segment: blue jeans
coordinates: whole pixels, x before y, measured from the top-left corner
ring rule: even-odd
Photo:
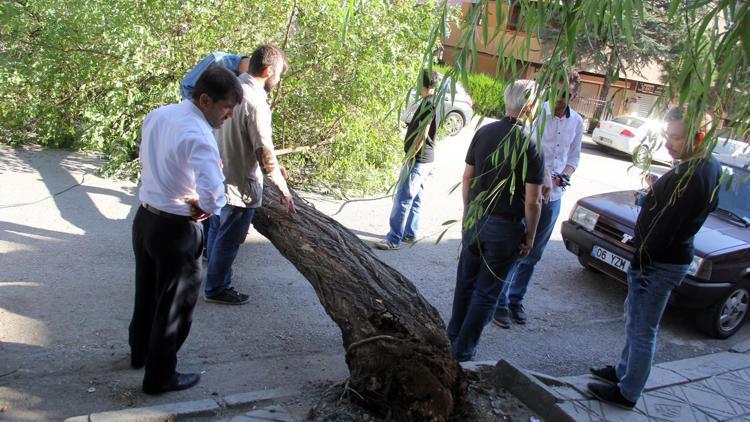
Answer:
[[[541,258],[545,248],[551,236],[560,211],[560,207],[561,199],[543,204],[541,211],[533,245],[528,256],[518,259],[509,273],[498,303],[498,308],[508,308],[508,305],[517,305],[521,304],[525,295],[536,264]]]
[[[518,257],[519,247],[525,233],[524,223],[511,221],[498,217],[490,216],[482,219],[476,226],[465,231],[462,237],[462,248],[459,259],[451,318],[447,330],[448,337],[451,342],[453,358],[463,360],[472,358],[484,327],[491,319],[506,277],[513,264]]]
[[[626,341],[619,363],[616,368],[616,373],[620,381],[618,385],[621,393],[628,400],[636,402],[640,396],[646,384],[651,368],[656,348],[656,337],[658,333],[659,324],[672,290],[680,285],[688,269],[688,265],[655,263],[644,266],[643,271],[631,268],[627,273],[628,283],[628,293],[625,303]]]
[[[256,208],[244,208],[227,205],[221,209],[221,214],[212,216],[207,241],[208,263],[205,290],[206,297],[214,296],[220,293],[230,286],[232,278],[232,265],[237,255],[240,245],[245,241]]]
[[[398,245],[403,238],[416,238],[419,226],[419,215],[424,192],[424,186],[433,163],[419,163],[415,162],[411,164],[403,166],[401,172],[389,221],[390,230],[385,239],[397,245]]]

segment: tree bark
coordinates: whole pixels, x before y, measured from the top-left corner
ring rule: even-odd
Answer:
[[[266,181],[263,193],[263,206],[256,211],[253,224],[311,283],[327,313],[341,329],[347,364],[350,371],[349,387],[355,400],[378,416],[400,420],[445,420],[452,412],[465,386],[462,369],[452,357],[443,322],[436,310],[403,275],[377,258],[368,246],[342,225],[294,194],[298,211],[295,215],[286,213],[280,204],[278,190]]]

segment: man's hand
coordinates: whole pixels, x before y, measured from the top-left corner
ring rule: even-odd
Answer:
[[[283,196],[281,201],[283,206],[287,213],[288,213],[292,214],[297,212],[297,209],[294,203],[293,198],[291,194],[288,194]]]
[[[282,176],[285,180],[288,179],[288,174],[286,168],[282,165],[280,165],[279,168],[280,171]]]
[[[199,222],[203,221],[211,217],[211,214],[204,211],[199,207],[199,201],[198,197],[192,196],[183,197],[183,201],[191,206],[191,217],[194,221]]]
[[[533,233],[531,234],[526,234],[526,235],[519,248],[520,250],[519,257],[524,257],[528,256],[533,245],[534,241],[534,235]]]
[[[544,182],[541,189],[543,203],[548,203],[550,198],[550,194],[552,190],[552,180],[549,173],[545,168],[544,177]]]

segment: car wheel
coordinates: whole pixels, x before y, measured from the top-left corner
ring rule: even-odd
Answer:
[[[585,261],[583,257],[581,256],[576,257],[578,258],[579,262],[585,269],[595,273],[601,273],[601,271],[593,267]]]
[[[460,113],[454,111],[447,114],[444,121],[443,126],[448,136],[454,136],[463,128],[465,123],[464,118]]]
[[[715,338],[724,339],[730,337],[741,328],[747,317],[750,304],[750,291],[749,287],[750,283],[746,282],[736,285],[719,301],[698,315],[698,327],[707,334]]]

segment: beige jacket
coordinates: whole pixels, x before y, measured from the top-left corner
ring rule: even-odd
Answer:
[[[285,196],[290,194],[281,172],[272,141],[272,114],[268,101],[267,93],[251,76],[246,73],[239,76],[243,91],[243,100],[235,109],[232,118],[224,123],[221,128],[214,131],[223,164],[227,201],[228,205],[246,208],[256,208],[262,206],[263,175],[266,174]]]

